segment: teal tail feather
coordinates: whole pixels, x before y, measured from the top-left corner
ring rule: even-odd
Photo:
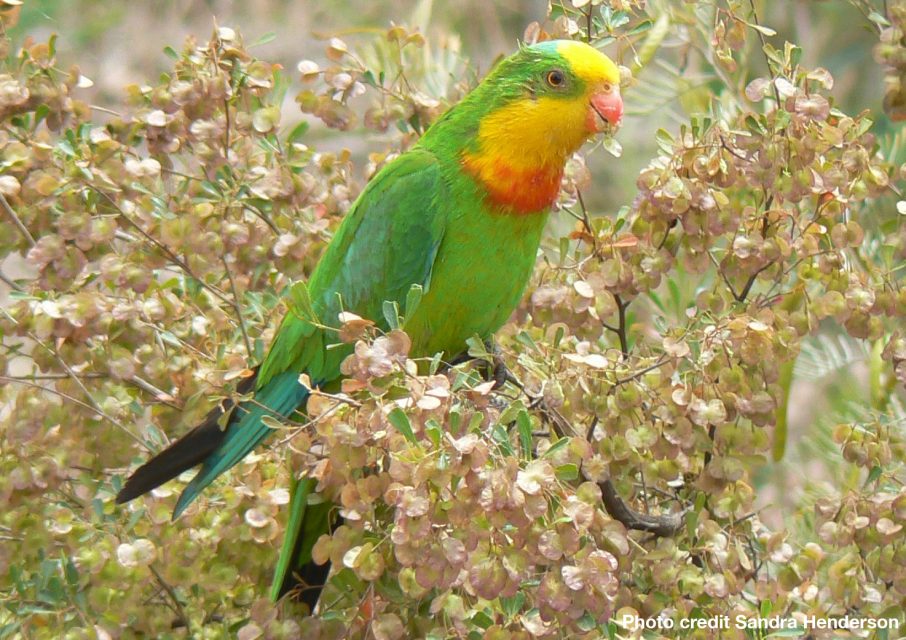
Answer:
[[[253,401],[244,402],[237,407],[219,445],[204,461],[200,470],[181,494],[174,509],[173,519],[178,518],[197,496],[220,475],[239,462],[268,436],[274,430],[263,422],[263,416],[271,416],[278,419],[288,417],[304,403],[310,392],[298,382],[299,373],[285,372],[274,377],[262,388],[256,391]]]
[[[274,602],[284,595],[291,592],[300,600],[308,604],[313,612],[330,569],[329,563],[322,565],[315,564],[312,559],[312,549],[320,536],[331,531],[331,512],[334,508],[333,504],[324,500],[310,504],[308,499],[314,492],[317,481],[311,478],[305,478],[300,480],[294,479],[291,488],[290,514],[271,589],[271,598]]]

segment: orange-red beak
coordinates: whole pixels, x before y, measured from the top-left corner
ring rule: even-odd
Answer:
[[[609,90],[597,92],[591,97],[588,121],[589,129],[597,134],[609,128],[615,128],[621,125],[624,107],[618,87],[614,87]]]

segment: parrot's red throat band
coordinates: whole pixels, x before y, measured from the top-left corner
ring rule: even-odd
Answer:
[[[486,200],[504,213],[523,215],[546,212],[558,197],[563,172],[563,167],[543,166],[539,168],[518,168],[506,163],[500,158],[489,159],[476,155],[464,155],[462,164],[467,173],[472,176],[487,193]]]

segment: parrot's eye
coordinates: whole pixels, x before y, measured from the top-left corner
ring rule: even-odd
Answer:
[[[552,87],[561,87],[565,84],[566,80],[565,76],[563,72],[557,69],[547,72],[546,79],[547,83]]]

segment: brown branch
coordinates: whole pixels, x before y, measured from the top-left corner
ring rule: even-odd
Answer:
[[[608,514],[629,529],[644,531],[663,537],[672,537],[683,527],[686,513],[691,509],[687,508],[680,512],[657,516],[639,513],[628,506],[619,495],[610,478],[597,483],[602,492],[602,502]],[[559,437],[578,434],[576,430],[559,412],[545,405],[542,395],[536,398],[526,394],[532,401],[531,405],[539,409],[543,419],[547,421],[554,433]],[[584,477],[591,481],[595,481],[586,475],[583,467],[582,472]],[[588,432],[592,433],[595,422]]]
[[[662,515],[658,516],[640,513],[630,508],[621,498],[611,480],[608,479],[597,483],[602,492],[602,501],[609,515],[629,529],[639,530],[651,533],[661,537],[672,537],[683,527],[687,508],[680,512]]]
[[[618,306],[618,327],[613,327],[605,324],[604,327],[616,333],[619,340],[623,359],[628,358],[629,352],[626,321],[626,310],[630,302],[624,303],[619,295],[614,296]]]
[[[754,284],[757,277],[764,271],[773,265],[773,260],[753,273],[747,281],[742,290],[737,298],[738,302],[744,302],[749,294],[751,289]]]
[[[662,355],[660,359],[654,363],[639,370],[629,376],[618,379],[614,382],[609,393],[612,393],[615,388],[624,384],[638,379],[647,373],[664,365],[669,361],[669,357]]]

